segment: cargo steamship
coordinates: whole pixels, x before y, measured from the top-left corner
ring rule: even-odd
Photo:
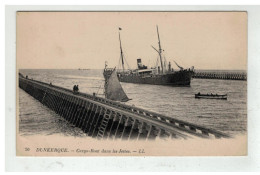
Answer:
[[[194,74],[194,69],[193,65],[192,67],[188,69],[184,69],[184,68],[180,66],[174,61],[176,65],[181,69],[177,71],[171,68],[171,63],[169,62],[167,68],[166,60],[162,58],[162,50],[160,42],[160,38],[158,29],[157,25],[157,29],[158,41],[159,49],[156,49],[156,48],[152,46],[153,49],[158,53],[160,60],[160,66],[152,68],[147,68],[147,66],[143,65],[141,60],[139,57],[137,60],[137,65],[138,69],[132,70],[131,69],[125,70],[124,65],[125,60],[122,48],[120,33],[121,28],[119,28],[119,32],[120,52],[120,61],[122,65],[122,70],[117,70],[117,75],[120,82],[134,83],[141,84],[163,85],[174,86],[190,86],[191,79],[193,74]],[[103,74],[105,79],[107,80],[113,72],[113,68],[107,68],[107,64],[105,64],[105,68]]]

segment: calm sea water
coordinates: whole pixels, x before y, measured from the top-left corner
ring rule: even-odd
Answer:
[[[172,117],[211,128],[234,135],[246,133],[247,127],[247,81],[223,80],[193,79],[191,83],[191,87],[175,87],[152,85],[125,83],[121,83],[123,88],[128,96],[131,100],[125,104],[133,105]],[[19,104],[20,116],[19,114],[20,125],[19,130],[22,135],[41,134],[47,135],[50,134],[57,134],[68,135],[78,137],[86,136],[81,130],[72,126],[52,111],[51,111],[21,89],[19,89]],[[89,93],[97,93],[103,96],[103,91],[104,81],[102,73],[103,70],[20,70],[22,74],[27,75],[31,78],[56,85],[72,89],[73,85],[78,84],[80,92]],[[228,94],[228,100],[195,99],[194,94],[199,92],[204,93],[209,93]]]

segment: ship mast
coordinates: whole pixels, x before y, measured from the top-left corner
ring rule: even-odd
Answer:
[[[121,44],[120,31],[121,30],[123,29],[119,28],[119,38],[120,44],[121,58],[123,71],[124,73],[124,64],[123,53]]]
[[[162,51],[160,43],[159,31],[158,30],[158,24],[157,26],[157,30],[158,38],[159,52],[158,51],[159,55],[161,64],[162,73],[164,73],[164,67],[162,61],[161,51]]]

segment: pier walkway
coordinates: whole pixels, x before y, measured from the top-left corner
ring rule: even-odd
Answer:
[[[77,127],[81,128],[88,136],[99,139],[112,139],[135,140],[155,139],[156,137],[165,138],[182,138],[184,139],[197,137],[206,138],[228,138],[228,135],[218,131],[200,126],[187,122],[179,120],[136,107],[120,103],[85,93],[75,93],[71,90],[42,82],[22,77],[24,76],[19,76],[19,87],[52,110]]]
[[[194,75],[193,74],[193,78],[208,79],[216,79],[233,80],[241,80],[246,81],[247,79],[247,74],[245,73],[239,73],[223,72],[210,72],[196,71]]]

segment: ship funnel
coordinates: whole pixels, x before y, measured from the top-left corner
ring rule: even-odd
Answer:
[[[142,59],[140,58],[137,59],[137,63],[138,69],[141,65],[142,67]]]
[[[137,65],[138,69],[147,69],[147,66],[143,65],[140,57],[139,59],[138,57],[137,61]]]

